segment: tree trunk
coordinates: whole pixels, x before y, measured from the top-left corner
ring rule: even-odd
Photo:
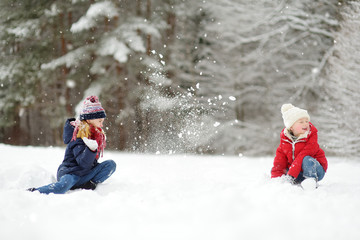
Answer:
[[[150,55],[151,53],[152,48],[151,44],[151,40],[152,36],[149,34],[148,33],[146,37],[147,47],[147,55]],[[151,0],[147,0],[146,14],[146,18],[149,22],[150,21],[151,15]]]

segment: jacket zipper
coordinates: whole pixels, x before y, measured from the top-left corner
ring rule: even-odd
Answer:
[[[299,142],[305,142],[305,140],[297,140],[294,142],[295,141],[290,141],[287,139],[285,139],[283,140],[291,144],[292,146],[292,158],[293,162],[295,159],[295,155],[294,157],[295,151],[295,144]]]

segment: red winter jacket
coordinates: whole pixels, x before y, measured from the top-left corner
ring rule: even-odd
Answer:
[[[281,132],[280,137],[280,144],[277,149],[272,170],[271,171],[271,178],[279,177],[285,174],[291,175],[296,179],[302,169],[302,161],[305,156],[310,156],[316,159],[326,171],[328,166],[327,160],[324,152],[319,146],[318,141],[317,130],[310,122],[310,130],[304,134],[300,135],[296,141],[294,142],[291,137],[289,132],[286,128]]]

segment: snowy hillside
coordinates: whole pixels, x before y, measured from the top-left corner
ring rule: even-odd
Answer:
[[[51,182],[59,164],[62,160],[64,148],[16,147],[0,144],[0,151],[3,155],[0,159],[0,240],[13,240],[108,239],[135,239],[200,240],[219,239],[223,240],[254,239],[328,239],[360,239],[360,163],[342,159],[329,158],[329,171],[316,191],[306,191],[278,180],[270,180],[269,173],[272,163],[272,157],[258,158],[186,156],[162,155],[141,155],[110,152],[105,152],[104,159],[114,159],[117,164],[117,170],[111,178],[94,191],[76,190],[63,195],[44,195],[25,191],[26,188],[43,185]]]

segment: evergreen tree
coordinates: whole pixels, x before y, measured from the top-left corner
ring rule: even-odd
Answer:
[[[0,2],[0,11],[3,17],[0,21],[0,115],[0,141],[13,144],[49,145],[60,144],[64,119],[75,116],[84,97],[91,94],[98,94],[108,114],[107,124],[109,147],[114,149],[159,152],[192,152],[265,154],[272,153],[278,142],[279,133],[283,126],[280,111],[281,104],[289,102],[315,113],[313,121],[325,122],[329,120],[324,137],[329,153],[356,153],[356,138],[350,127],[355,125],[357,110],[350,104],[356,96],[356,54],[349,54],[356,51],[357,2],[349,2],[349,7],[344,8],[337,0],[302,1],[288,0],[269,1],[265,0],[251,1],[226,0],[222,1],[131,0],[55,1],[15,1],[5,0]],[[339,137],[335,138],[343,127],[351,137],[348,141]],[[339,117],[339,112],[352,117],[348,119]],[[338,33],[339,19],[342,25]]]
[[[1,100],[0,115],[1,113],[0,126],[1,137],[6,143],[19,144],[36,144],[43,143],[39,141],[42,129],[38,124],[33,124],[38,118],[37,114],[31,114],[35,111],[39,112],[37,108],[41,108],[41,102],[37,96],[41,93],[41,79],[39,76],[39,68],[42,59],[46,58],[47,52],[49,51],[47,38],[44,39],[42,34],[45,27],[42,17],[45,9],[53,1],[1,1],[0,6],[2,18],[0,23],[2,30],[0,34],[1,41],[0,44],[1,51],[0,60],[2,64],[0,78],[1,86],[0,90]],[[35,133],[34,127],[37,129]]]

